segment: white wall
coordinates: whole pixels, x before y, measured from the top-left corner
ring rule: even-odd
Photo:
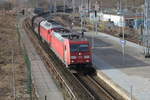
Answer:
[[[97,13],[98,19],[102,21],[108,21],[109,19],[114,22],[114,23],[116,26],[120,26],[121,28],[121,26],[125,26],[125,24],[124,17],[119,15],[105,14],[101,13]],[[90,20],[95,20],[95,16],[94,13],[90,13]]]

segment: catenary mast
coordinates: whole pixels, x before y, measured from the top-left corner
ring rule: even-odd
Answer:
[[[144,9],[144,28],[143,39],[143,43],[145,47],[144,51],[146,59],[148,57],[149,59],[150,55],[150,0],[145,0]]]

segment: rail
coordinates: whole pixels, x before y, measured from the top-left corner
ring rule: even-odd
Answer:
[[[60,61],[56,61],[56,56],[51,52],[50,52],[51,50],[45,46],[44,46],[42,42],[39,42],[38,38],[35,36],[33,30],[32,32],[32,28],[29,20],[27,19],[26,19],[23,24],[23,26],[25,30],[28,34],[29,37],[34,44],[35,47],[38,52],[41,56],[43,60],[47,66],[48,71],[55,76],[55,80],[57,77],[57,79],[60,83],[62,87],[63,86],[68,93],[71,97],[71,99],[76,99],[80,100],[78,99],[85,100],[93,100],[95,99],[93,95],[89,92],[88,91],[76,78],[73,74],[68,71],[63,65],[63,64],[60,63]],[[41,45],[43,46],[45,47],[41,47]],[[42,49],[44,48],[45,50]]]
[[[94,78],[97,76],[91,75],[85,75],[87,76],[75,74],[73,74],[77,77],[78,81],[79,79],[81,83],[82,81],[82,85],[83,83],[85,87],[86,85],[86,87],[92,94],[95,98],[97,100],[118,100],[113,96],[111,95],[110,91],[108,91],[104,88],[106,87],[104,87],[97,81],[98,80]]]

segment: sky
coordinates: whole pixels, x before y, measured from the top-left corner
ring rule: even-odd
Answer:
[[[6,1],[4,0],[0,0],[1,1]]]

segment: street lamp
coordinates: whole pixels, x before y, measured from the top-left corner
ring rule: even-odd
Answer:
[[[125,43],[126,45],[125,36],[124,26],[125,28],[124,23],[124,15],[122,9],[122,4],[121,0],[119,0],[119,8],[122,16],[121,21],[121,27],[122,27],[120,31],[122,31],[122,40],[120,41],[122,46],[122,54],[123,58],[122,61],[123,59],[123,64],[126,64],[124,63],[125,61]]]

